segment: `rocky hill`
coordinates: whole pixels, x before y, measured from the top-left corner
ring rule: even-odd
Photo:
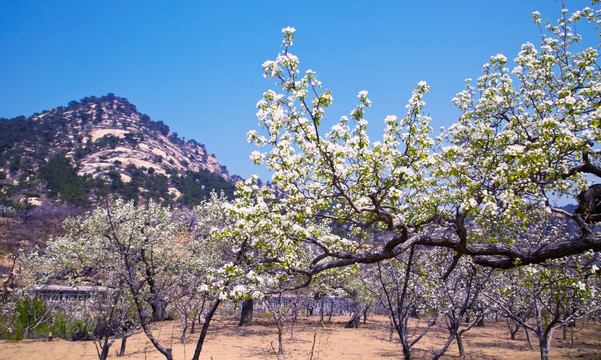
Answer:
[[[0,118],[0,205],[18,209],[25,206],[55,203],[82,205],[91,204],[108,194],[112,194],[137,201],[152,199],[174,205],[195,205],[211,190],[222,190],[231,195],[238,177],[229,175],[227,169],[218,162],[214,155],[209,154],[205,146],[193,140],[185,141],[171,132],[168,126],[161,121],[154,121],[147,115],[141,113],[126,99],[109,94],[102,97],[90,97],[70,102],[68,106],[47,110],[27,118],[23,116],[11,119]]]

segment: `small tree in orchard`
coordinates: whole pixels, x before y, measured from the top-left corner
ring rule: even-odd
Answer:
[[[13,331],[13,327],[17,313],[18,304],[25,294],[26,290],[17,286],[16,281],[16,266],[17,264],[15,256],[10,255],[11,265],[9,273],[0,276],[0,281],[2,281],[2,287],[0,290],[0,338],[2,338]]]
[[[462,336],[483,319],[487,312],[489,307],[482,295],[489,283],[493,270],[476,265],[467,257],[463,257],[456,263],[446,249],[435,249],[431,255],[439,258],[443,264],[453,262],[456,269],[448,276],[439,276],[438,280],[439,284],[433,291],[436,305],[444,320],[449,335],[444,346],[434,355],[434,359],[439,359],[447,350],[454,339],[457,344],[460,356],[465,359],[465,350]]]
[[[347,279],[354,279],[358,277],[358,268],[354,267],[341,268],[331,269],[318,274],[314,277],[310,287],[312,297],[314,301],[308,310],[310,315],[319,315],[319,324],[323,327],[327,323],[331,323],[332,317],[335,313],[340,313],[345,303],[339,300],[348,297],[348,292],[341,288],[340,284],[346,282]],[[356,286],[359,285],[366,288],[367,292],[367,286],[356,282],[352,285]],[[315,314],[315,307],[319,308],[319,313]]]
[[[196,313],[198,323],[203,324],[192,359],[199,359],[211,321],[222,301],[227,299],[238,300],[246,297],[251,291],[245,286],[245,279],[250,283],[257,281],[248,265],[253,252],[251,239],[243,232],[238,233],[239,219],[233,210],[234,206],[228,201],[224,194],[211,193],[210,197],[197,206],[185,217],[191,236],[185,246],[184,262],[180,268],[183,272],[180,276],[180,286],[183,291],[182,305],[189,307],[196,306],[196,310],[186,310]],[[187,320],[182,318],[182,322],[186,327]]]
[[[288,305],[298,304],[295,297],[291,302],[287,295],[297,294],[299,289],[308,286],[309,282],[306,278],[306,269],[313,256],[313,249],[303,240],[312,234],[326,234],[330,229],[322,223],[306,222],[301,225],[295,223],[288,213],[281,207],[281,203],[272,190],[258,186],[255,178],[251,178],[244,184],[240,184],[236,193],[237,197],[231,202],[224,204],[221,212],[230,220],[226,225],[212,230],[211,234],[221,242],[229,244],[227,248],[235,255],[235,260],[226,263],[218,270],[228,277],[226,290],[222,290],[223,297],[235,300],[257,298],[286,300],[287,306],[279,306],[281,302],[276,301],[270,309],[278,331],[278,353],[283,355],[283,326],[286,319],[296,313],[297,307]]]
[[[171,349],[161,345],[150,329],[148,324],[154,319],[161,317],[157,315],[164,311],[168,288],[173,279],[169,278],[176,261],[174,257],[178,246],[173,240],[180,231],[180,227],[172,221],[171,211],[153,202],[144,207],[137,207],[131,202],[126,203],[121,200],[116,200],[109,203],[106,208],[99,208],[89,213],[83,218],[69,218],[64,222],[67,232],[65,236],[49,240],[46,254],[37,260],[36,266],[27,266],[39,272],[38,281],[42,283],[52,279],[61,279],[71,284],[88,283],[101,285],[109,289],[109,295],[103,298],[108,302],[102,305],[112,313],[105,319],[111,323],[105,325],[119,329],[130,327],[135,323],[139,324],[153,345],[168,359],[172,358]],[[105,358],[112,343],[107,334],[102,342],[102,350],[99,354],[100,358]],[[133,314],[136,317],[134,321],[125,314]]]
[[[500,289],[501,294],[505,295],[511,291],[517,293],[523,303],[531,308],[532,317],[527,319],[523,318],[520,313],[514,313],[511,308],[504,303],[505,298],[497,298],[498,306],[512,319],[536,334],[539,341],[541,359],[548,359],[548,355],[554,330],[560,327],[572,324],[574,321],[598,314],[600,310],[598,277],[577,264],[585,262],[582,258],[571,258],[550,261],[544,264],[527,266],[515,271],[521,280],[519,286],[514,289]]]
[[[316,304],[320,309],[320,323],[323,327],[325,323],[324,318],[326,307],[328,310],[328,322],[331,322],[331,318],[334,313],[349,312],[350,318],[344,325],[345,328],[358,328],[362,318],[366,323],[369,310],[372,309],[377,302],[377,298],[374,294],[373,287],[373,283],[375,279],[372,268],[365,266],[352,266],[347,268],[333,269],[320,273],[314,279],[314,298],[317,302]]]
[[[532,307],[524,301],[518,289],[520,285],[521,279],[515,271],[507,271],[497,275],[495,281],[499,284],[504,284],[507,289],[514,289],[512,290],[503,292],[503,310],[496,306],[498,314],[504,317],[507,325],[511,340],[516,340],[516,335],[520,329],[524,330],[528,342],[531,349],[533,349],[532,342],[528,328],[522,325],[533,317]],[[499,290],[492,286],[492,296],[495,296],[494,292]],[[506,316],[509,312],[513,316]]]
[[[15,332],[14,339],[18,340],[23,339],[28,339],[35,333],[41,331],[44,337],[48,332],[48,326],[51,322],[52,318],[56,314],[57,310],[54,306],[47,307],[42,299],[36,296],[31,296],[27,294],[20,299],[20,301],[16,304],[14,324],[13,328]]]
[[[340,282],[337,287],[342,295],[352,302],[349,309],[351,317],[345,324],[345,328],[358,328],[362,318],[366,323],[369,310],[373,307],[377,300],[372,292],[367,288],[367,282],[373,279],[373,269],[366,267],[358,267],[350,271],[346,271],[339,276]]]
[[[18,340],[32,338],[47,338],[52,332],[64,338],[74,334],[76,326],[79,330],[86,329],[89,316],[82,312],[80,307],[76,306],[69,308],[55,302],[47,302],[43,297],[39,296],[37,280],[38,271],[44,270],[37,268],[37,253],[24,254],[21,250],[17,256],[11,256],[12,263],[10,273],[2,277],[3,285],[0,291],[0,338],[7,338],[13,340]],[[71,320],[65,321],[65,313],[72,313]],[[68,325],[76,325],[72,327]]]
[[[121,337],[121,345],[117,355],[121,356],[125,355],[127,340],[134,332],[138,327],[138,323],[134,303],[129,295],[125,286],[120,285],[108,288],[104,287],[99,288],[94,294],[95,299],[90,308],[86,309],[84,303],[84,309],[88,310],[94,317],[98,319],[91,334],[94,340],[99,359],[102,360],[108,358],[109,350],[117,339]],[[111,283],[110,279],[107,283]]]
[[[184,343],[189,329],[190,329],[190,335],[194,333],[196,323],[202,324],[202,319],[205,315],[214,294],[211,291],[209,279],[211,268],[207,263],[203,262],[204,258],[198,256],[190,251],[188,247],[185,245],[180,247],[177,256],[178,262],[170,276],[173,280],[169,287],[168,292],[172,301],[170,302],[171,308],[177,315],[181,322],[182,330],[179,342]]]
[[[444,274],[448,278],[463,256],[471,256],[474,263],[491,267],[508,268],[601,249],[601,235],[591,224],[597,218],[595,190],[586,176],[601,176],[597,146],[601,133],[600,95],[601,76],[596,49],[588,47],[571,28],[577,23],[582,26],[599,23],[599,11],[587,8],[573,13],[564,10],[557,25],[546,25],[536,12],[534,17],[543,34],[540,47],[525,43],[512,69],[507,68],[507,58],[502,55],[493,56],[474,87],[467,80],[467,89],[453,99],[462,113],[457,123],[433,139],[430,119],[424,112],[424,97],[430,88],[421,81],[412,94],[403,117],[386,117],[383,139],[374,142],[367,135],[368,122],[364,116],[371,103],[365,90],[359,93],[357,106],[350,114],[328,126],[326,112],[332,101],[331,91],[322,89],[315,72],[309,69],[301,73],[299,59],[290,52],[294,37],[294,28],[284,28],[283,50],[276,59],[263,63],[264,75],[275,80],[283,92],[267,91],[257,105],[259,124],[265,131],[249,131],[248,140],[266,150],[253,152],[251,157],[256,164],[264,164],[273,172],[272,179],[283,195],[278,206],[280,216],[291,225],[277,231],[310,247],[314,255],[308,267],[299,272],[309,278],[326,269],[357,263],[373,263],[394,257],[417,245],[450,248],[456,255]],[[540,246],[521,241],[509,242],[494,236],[481,237],[482,229],[498,227],[513,217],[526,218],[531,207],[565,217],[577,225],[567,236],[550,245]],[[336,236],[329,233],[308,231],[300,236],[291,232],[294,226],[330,221],[348,229],[349,235]],[[554,206],[552,196],[579,198],[582,206],[572,213]]]
[[[293,291],[276,291],[271,293],[265,294],[263,301],[277,329],[278,346],[277,355],[284,355],[284,348],[283,344],[284,330],[285,323],[289,320],[291,320],[290,332],[291,332],[291,339],[294,335],[294,326],[299,309],[306,306],[308,299],[301,290],[297,290]]]
[[[408,253],[398,255],[396,258],[377,263],[377,280],[379,287],[374,286],[373,290],[389,313],[391,324],[391,338],[395,330],[403,347],[403,354],[405,359],[411,359],[411,348],[438,322],[439,308],[434,295],[436,287],[440,286],[432,269],[439,268],[437,263],[433,262],[431,256],[419,256],[419,252],[426,251],[417,246],[413,246]],[[414,324],[410,323],[410,318],[416,319]]]
[[[538,336],[541,359],[547,359],[554,330],[560,327],[569,325],[576,321],[599,313],[601,306],[599,298],[600,261],[599,254],[592,252],[559,259],[549,260],[542,264],[530,265],[510,270],[499,276],[505,281],[497,281],[497,285],[488,297],[502,312],[516,323]],[[565,235],[566,227],[564,222],[554,218],[543,220],[528,228],[529,240],[544,244],[551,244]]]
[[[212,317],[222,301],[228,299],[236,301],[261,297],[265,294],[276,293],[284,290],[302,286],[294,276],[295,269],[305,268],[308,249],[294,245],[295,241],[282,235],[285,228],[291,225],[284,222],[285,218],[279,211],[271,212],[279,206],[276,197],[267,189],[262,189],[255,184],[256,178],[249,180],[236,191],[237,198],[228,202],[224,195],[212,194],[210,198],[194,209],[195,217],[190,223],[194,236],[186,246],[192,266],[190,274],[198,279],[205,278],[203,287],[209,291],[213,299],[205,316],[205,320],[199,337],[193,359],[199,358]],[[296,230],[302,232],[309,230],[297,226]]]
[[[189,324],[191,324],[191,333],[194,333],[195,323],[208,327],[211,319],[206,318],[207,312],[211,310],[209,305],[219,293],[217,287],[221,280],[215,277],[215,271],[232,257],[231,251],[224,242],[218,241],[212,236],[212,231],[216,228],[228,226],[230,220],[225,214],[223,207],[227,200],[223,194],[211,193],[209,198],[204,200],[193,209],[185,212],[180,217],[180,221],[186,226],[189,233],[187,241],[182,247],[179,256],[179,264],[176,269],[177,273],[174,284],[176,299],[174,307],[179,315],[182,323],[182,334],[180,340],[183,344]]]

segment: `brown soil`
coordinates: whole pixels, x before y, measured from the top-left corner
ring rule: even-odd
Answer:
[[[345,318],[335,318],[332,323],[322,328],[317,323],[316,317],[299,319],[294,332],[294,339],[290,339],[290,325],[285,328],[285,357],[276,356],[273,348],[277,349],[277,330],[267,318],[258,319],[252,326],[240,328],[232,317],[218,317],[213,322],[200,359],[286,359],[290,360],[361,359],[402,359],[402,349],[395,335],[391,342],[387,318],[375,316],[368,319],[366,324],[361,323],[359,329],[344,329]],[[538,342],[533,338],[534,350],[530,350],[523,331],[519,332],[516,340],[511,340],[503,322],[488,321],[485,327],[475,328],[464,334],[467,359],[539,359]],[[51,342],[40,340],[28,340],[17,342],[0,341],[0,359],[97,359],[94,342],[74,342],[56,339]],[[567,340],[563,340],[563,329],[556,330],[549,356],[553,359],[601,359],[601,324],[578,324],[572,335],[570,328],[567,332]],[[179,344],[180,329],[179,322],[163,322],[154,326],[154,332],[159,336],[162,343],[173,347],[174,359],[188,359],[192,357],[195,347],[198,333],[187,336],[185,344]],[[138,333],[128,339],[126,354],[122,359],[165,359],[155,350],[142,333]],[[442,345],[447,337],[444,328],[436,328],[417,344],[413,353],[417,359],[429,359]],[[457,346],[454,342],[443,358],[448,359],[458,358]],[[121,340],[117,340],[111,349],[109,358],[115,359]]]

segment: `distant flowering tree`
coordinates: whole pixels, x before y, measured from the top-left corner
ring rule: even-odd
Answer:
[[[496,301],[498,307],[509,317],[538,336],[541,359],[547,359],[554,330],[560,327],[572,324],[578,320],[598,314],[601,310],[601,304],[599,300],[599,283],[598,266],[594,265],[588,270],[583,266],[592,255],[590,254],[562,259],[550,260],[541,265],[529,265],[513,271],[513,275],[519,278],[519,282],[516,287],[502,286],[498,289],[497,296],[490,297]],[[525,318],[519,308],[529,308],[531,317]],[[508,303],[511,293],[519,298],[513,300],[514,304]],[[520,303],[517,312],[515,302]]]
[[[249,238],[240,236],[230,230],[236,225],[236,217],[232,217],[229,210],[230,205],[225,196],[213,194],[185,217],[175,219],[169,209],[153,202],[145,206],[137,206],[119,199],[109,202],[106,208],[100,207],[81,218],[70,218],[65,221],[67,235],[49,240],[46,254],[39,256],[35,253],[23,258],[24,266],[30,269],[28,278],[39,283],[57,279],[73,283],[91,282],[108,288],[108,296],[98,298],[104,302],[98,306],[109,311],[107,326],[115,324],[118,329],[137,323],[158,351],[168,359],[172,358],[172,349],[162,345],[149,327],[150,321],[163,320],[157,314],[165,311],[167,304],[171,304],[180,315],[184,329],[181,338],[185,340],[185,330],[191,315],[204,319],[193,358],[198,359],[213,315],[223,300],[244,298],[248,291],[242,280],[258,281],[246,264],[253,254]],[[108,334],[102,338],[102,351],[98,353],[101,359],[106,357],[114,339]]]
[[[0,337],[4,337],[7,333],[11,332],[17,313],[17,307],[26,290],[22,288],[18,288],[16,285],[16,257],[12,255],[9,255],[9,259],[11,263],[8,273],[0,276],[0,280],[2,281],[2,287],[0,291]]]
[[[496,281],[492,281],[490,288],[485,295],[503,313],[517,324],[534,333],[538,337],[541,359],[547,359],[554,330],[560,327],[572,324],[577,320],[600,314],[601,309],[600,284],[601,275],[599,271],[601,258],[599,253],[588,251],[583,254],[549,260],[540,264],[531,264],[506,271],[497,275]],[[548,218],[528,228],[529,239],[544,244],[552,243],[565,235],[564,223],[553,218]]]
[[[439,280],[440,284],[433,289],[436,307],[444,321],[449,335],[444,346],[434,355],[433,359],[438,359],[447,351],[453,340],[457,343],[460,357],[465,358],[465,350],[462,335],[482,321],[489,309],[486,299],[482,298],[482,293],[488,288],[493,269],[475,265],[469,258],[465,257],[458,262],[456,270],[447,277]],[[447,262],[451,260],[445,249],[437,249],[430,255]]]
[[[232,206],[224,194],[213,193],[188,213],[185,220],[191,235],[184,247],[181,259],[180,274],[177,278],[178,286],[183,290],[179,308],[186,316],[188,311],[196,314],[198,321],[202,326],[193,357],[194,360],[199,358],[213,317],[222,302],[227,299],[239,300],[251,295],[251,291],[247,285],[255,281],[254,272],[247,266],[252,250],[251,242],[248,237],[238,234],[231,229],[238,227],[238,219],[231,210]],[[187,327],[187,318],[182,318],[182,323]]]
[[[46,252],[41,258],[34,253],[22,259],[32,279],[42,284],[49,280],[61,279],[70,283],[86,283],[99,284],[109,289],[107,296],[99,297],[97,301],[106,301],[101,306],[111,312],[110,322],[118,321],[117,328],[122,328],[135,323],[139,324],[154,347],[168,359],[172,358],[171,349],[162,345],[150,329],[149,323],[165,310],[165,302],[172,280],[169,276],[176,263],[175,256],[178,246],[173,239],[181,230],[178,224],[172,221],[172,214],[170,210],[152,201],[145,207],[136,207],[133,203],[120,200],[113,200],[104,208],[100,207],[81,218],[69,218],[65,221],[66,235],[48,241]],[[105,358],[113,341],[104,337],[99,358]],[[131,313],[136,319],[132,321],[127,313]]]
[[[383,261],[378,263],[377,281],[380,286],[374,290],[381,302],[388,311],[391,323],[391,340],[393,328],[398,335],[403,348],[404,359],[412,359],[411,350],[436,323],[443,309],[438,303],[436,289],[441,286],[439,281],[440,274],[432,270],[440,268],[431,256],[419,256],[418,253],[425,250],[414,245],[408,252],[388,261]],[[409,321],[411,317],[420,319],[413,324]],[[426,324],[421,324],[422,318]]]
[[[429,116],[424,113],[424,95],[430,90],[425,82],[420,82],[413,92],[403,117],[386,117],[383,139],[373,142],[367,134],[368,123],[363,116],[371,103],[365,90],[358,93],[358,106],[349,114],[328,127],[326,112],[332,101],[331,91],[322,89],[314,70],[300,71],[298,58],[290,52],[295,30],[289,27],[284,29],[283,49],[277,58],[263,63],[264,76],[275,80],[282,92],[268,90],[257,104],[259,124],[264,130],[248,132],[248,140],[264,150],[252,152],[251,157],[256,164],[266,165],[280,194],[279,202],[266,217],[277,218],[281,225],[263,229],[293,240],[290,244],[308,246],[313,253],[309,265],[297,271],[308,278],[327,269],[357,263],[373,263],[399,255],[417,244],[451,249],[456,254],[443,277],[447,278],[463,256],[471,256],[475,264],[501,268],[537,263],[601,248],[601,234],[592,225],[597,219],[597,186],[591,184],[591,177],[601,176],[598,145],[601,135],[601,73],[596,49],[585,45],[581,37],[572,30],[575,25],[600,25],[601,10],[586,8],[570,14],[565,8],[557,24],[544,23],[537,12],[533,16],[541,31],[541,46],[525,44],[515,60],[515,66],[510,71],[505,55],[493,56],[474,87],[469,79],[466,90],[458,94],[454,101],[462,113],[457,123],[433,139]],[[518,237],[508,241],[489,230],[484,238],[481,229],[519,230],[502,227],[513,216],[536,222],[530,215],[533,208],[569,219],[576,225],[568,235],[550,244],[537,245]],[[558,197],[578,197],[581,206],[573,213],[554,206],[553,199]],[[325,230],[332,226],[345,229],[344,234]],[[307,229],[308,224],[322,224],[322,228]],[[251,191],[240,191],[242,195],[256,196]]]
[[[187,254],[184,258],[186,271],[182,281],[197,284],[195,288],[207,292],[212,301],[204,317],[204,323],[198,340],[193,359],[199,358],[212,317],[224,299],[237,301],[260,298],[301,286],[294,277],[293,269],[306,267],[309,249],[295,245],[295,241],[283,235],[286,228],[285,217],[277,210],[278,202],[276,198],[268,189],[264,189],[255,184],[254,178],[240,185],[235,200],[227,200],[224,194],[218,195],[214,193],[209,198],[193,209],[193,217],[189,223],[193,236],[184,247]],[[297,225],[297,231],[308,231]]]

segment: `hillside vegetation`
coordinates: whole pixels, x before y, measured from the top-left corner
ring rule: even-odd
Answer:
[[[194,140],[184,141],[163,122],[151,120],[149,116],[141,113],[126,99],[109,94],[100,98],[90,97],[70,102],[68,106],[47,110],[28,118],[21,116],[12,119],[0,118],[0,204],[18,209],[28,203],[39,205],[48,201],[73,204],[79,206],[92,203],[109,194],[138,202],[152,199],[167,204],[178,204],[189,206],[197,204],[212,190],[223,191],[229,196],[233,196],[234,184],[239,178],[230,176],[225,166],[219,164],[214,155],[209,154],[204,146]]]

